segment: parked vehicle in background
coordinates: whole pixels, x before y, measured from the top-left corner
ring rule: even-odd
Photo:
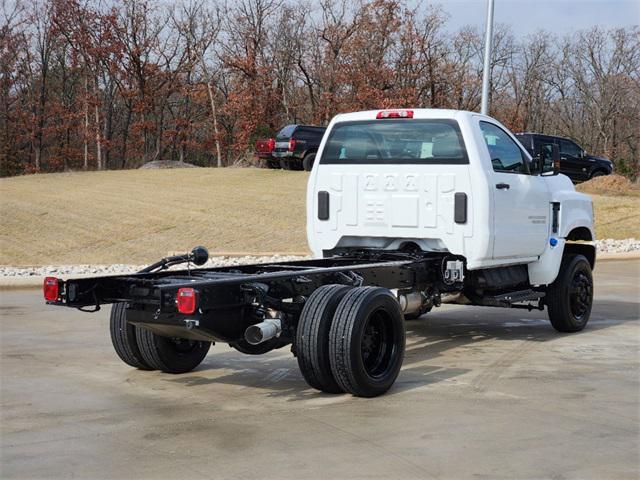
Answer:
[[[270,138],[268,139],[257,139],[255,146],[255,154],[257,158],[264,160],[269,168],[279,168],[279,162],[276,160],[274,160],[272,154],[275,147],[275,138]]]
[[[520,142],[534,158],[536,157],[543,148],[548,153],[547,158],[550,158],[552,149],[554,145],[558,146],[560,154],[560,172],[570,177],[572,181],[577,182],[585,181],[597,176],[608,175],[613,172],[613,163],[608,159],[601,157],[590,155],[580,146],[575,142],[568,138],[547,135],[536,133],[525,132],[514,134]]]
[[[310,171],[313,165],[317,151],[327,127],[293,124],[286,126],[279,131],[276,137],[275,147],[273,153],[274,160],[278,160],[281,168],[289,170],[303,170]]]

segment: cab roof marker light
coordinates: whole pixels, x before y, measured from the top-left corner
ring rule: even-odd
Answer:
[[[413,110],[381,110],[376,116],[377,119],[398,118],[413,118],[413,114],[414,114]]]

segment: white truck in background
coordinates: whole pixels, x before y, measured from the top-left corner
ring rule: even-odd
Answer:
[[[124,362],[138,369],[182,373],[197,367],[215,341],[223,341],[245,354],[261,354],[290,344],[307,384],[321,391],[371,397],[387,392],[399,374],[405,350],[405,320],[417,318],[445,302],[483,306],[547,310],[554,329],[563,332],[582,331],[591,315],[595,258],[592,203],[590,197],[576,192],[570,179],[558,173],[557,150],[541,152],[536,162],[505,127],[492,118],[471,112],[414,108],[410,110],[378,110],[338,115],[332,120],[322,140],[309,179],[307,194],[307,236],[316,259],[294,262],[166,271],[167,266],[185,262],[203,265],[209,255],[202,246],[183,256],[168,257],[133,275],[64,280],[46,278],[43,292],[48,303],[97,310],[101,304],[114,303],[111,314],[111,339],[116,352]]]

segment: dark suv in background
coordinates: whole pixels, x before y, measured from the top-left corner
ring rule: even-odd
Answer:
[[[568,176],[572,181],[577,182],[585,181],[597,176],[606,175],[613,173],[613,163],[608,159],[587,154],[585,150],[571,139],[555,136],[527,132],[514,134],[520,142],[534,158],[544,149],[548,151],[550,157],[553,145],[557,145],[560,155],[560,172]]]
[[[275,147],[272,154],[274,160],[279,160],[281,168],[291,170],[303,170],[310,171],[313,165],[316,153],[327,127],[323,127],[304,125],[287,125],[278,132],[275,141]]]

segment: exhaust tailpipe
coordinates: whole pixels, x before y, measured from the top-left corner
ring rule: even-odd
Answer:
[[[257,345],[280,335],[282,331],[281,318],[270,318],[258,324],[250,326],[245,330],[245,338],[248,343],[252,345]]]

